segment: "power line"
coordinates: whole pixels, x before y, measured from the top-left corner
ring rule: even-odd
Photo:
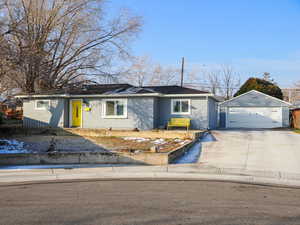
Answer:
[[[185,83],[185,85],[195,86],[199,85],[198,86],[209,88],[214,88],[223,89],[227,89],[226,87],[222,86],[214,86],[210,85],[207,83]],[[233,89],[237,90],[241,88],[237,87],[232,87],[229,89]]]

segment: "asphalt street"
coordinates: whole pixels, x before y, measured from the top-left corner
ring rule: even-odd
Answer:
[[[213,225],[247,225],[251,224],[268,225],[300,225],[300,189],[294,189],[219,182],[195,181],[116,181],[93,181],[39,184],[13,185],[0,186],[0,225],[7,225],[55,225],[98,225],[153,225],[185,224],[194,225],[198,224]]]

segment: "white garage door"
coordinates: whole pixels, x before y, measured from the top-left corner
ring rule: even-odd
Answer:
[[[282,127],[282,108],[275,108],[249,107],[231,107],[228,109],[227,126],[229,128],[269,128]]]

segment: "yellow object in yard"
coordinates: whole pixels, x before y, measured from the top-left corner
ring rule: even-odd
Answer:
[[[81,100],[72,100],[72,127],[81,127],[82,111],[82,104]]]
[[[171,127],[186,127],[187,129],[188,130],[190,126],[190,123],[191,119],[189,118],[171,118],[167,125],[167,129],[169,129]]]
[[[90,112],[91,110],[91,108],[89,107],[85,107],[85,111]]]

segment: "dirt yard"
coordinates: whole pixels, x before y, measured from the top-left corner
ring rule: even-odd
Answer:
[[[0,128],[0,143],[2,140],[2,145],[0,145],[0,153],[17,153],[34,152],[39,153],[51,150],[69,152],[83,152],[88,151],[105,152],[109,151],[124,152],[146,152],[154,149],[158,152],[169,152],[192,141],[196,137],[196,133],[202,131],[167,131],[163,130],[143,131],[117,131],[90,129],[56,129],[48,128],[26,129],[15,127],[11,128]],[[10,142],[13,146],[8,146]]]
[[[40,135],[32,135],[28,136],[18,136],[10,138],[2,139],[4,140],[17,141],[18,145],[21,146],[20,153],[25,151],[28,152],[33,152],[37,153],[46,152],[51,148],[56,151],[73,152],[71,151],[78,152],[90,151],[105,152],[109,151],[126,152],[150,151],[151,147],[155,146],[159,152],[168,152],[174,149],[190,142],[190,139],[178,139],[180,138],[172,139],[155,138],[127,137],[93,137],[71,136],[62,136]],[[15,154],[18,150],[17,148],[13,148]],[[3,148],[3,153],[9,153],[7,150],[4,152],[5,148]],[[1,148],[0,153],[1,155]]]
[[[168,139],[158,138],[152,139],[148,138],[132,137],[91,137],[93,138],[89,138],[92,142],[96,143],[104,147],[105,148],[117,151],[130,151],[135,150],[146,151],[150,151],[151,147],[154,146],[158,147],[158,151],[161,152],[168,152],[191,141],[190,139]]]

